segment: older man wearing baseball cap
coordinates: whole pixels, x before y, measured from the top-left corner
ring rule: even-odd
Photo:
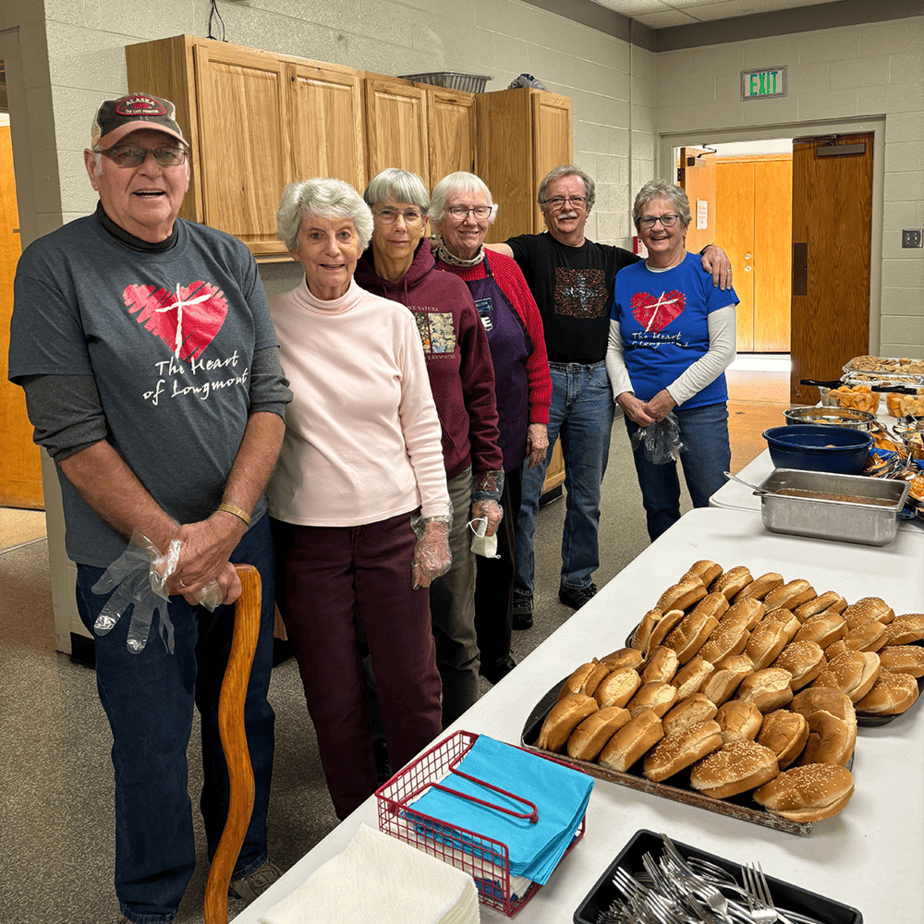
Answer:
[[[284,406],[292,399],[278,360],[278,345],[254,259],[245,246],[229,235],[177,218],[189,181],[189,150],[171,102],[139,92],[101,104],[93,122],[91,146],[84,155],[90,183],[100,196],[95,214],[72,222],[28,246],[16,271],[9,377],[24,388],[36,439],[56,462],[64,503],[67,553],[77,565],[77,601],[82,622],[95,634],[98,693],[112,728],[116,795],[116,887],[122,923],[165,924],[173,920],[196,863],[186,759],[194,709],[201,715],[204,778],[201,800],[210,856],[220,838],[229,804],[227,770],[218,734],[217,704],[233,628],[231,605],[241,592],[234,562],[255,564],[263,580],[263,618],[245,708],[248,746],[255,776],[256,805],[232,879],[231,894],[249,901],[280,875],[267,859],[266,818],[273,754],[273,711],[267,701],[273,646],[273,560],[264,491],[282,440]],[[154,555],[180,550],[166,588],[169,602],[151,596],[145,562],[138,583],[129,586],[106,569],[123,558],[132,536]],[[216,609],[197,604],[210,589]]]

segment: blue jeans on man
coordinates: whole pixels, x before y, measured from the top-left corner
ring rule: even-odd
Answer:
[[[680,459],[693,507],[708,507],[709,498],[727,482],[723,473],[730,470],[730,447],[728,433],[728,415],[726,402],[722,402],[685,410],[673,409],[679,423],[681,443],[686,448],[680,452]],[[648,533],[652,541],[656,539],[680,518],[680,487],[676,462],[655,465],[645,457],[643,445],[639,445],[633,453],[634,460],[646,512]],[[640,428],[626,417],[626,426],[630,438]]]
[[[605,363],[601,362],[592,365],[549,363],[553,387],[548,426],[549,449],[544,463],[533,468],[524,467],[522,504],[518,524],[515,590],[517,594],[532,595],[535,587],[534,537],[542,487],[556,440],[561,440],[565,471],[566,509],[561,551],[561,588],[574,591],[590,587],[592,575],[599,565],[598,533],[599,529],[601,485],[607,462],[615,405]]]
[[[218,699],[233,634],[233,607],[219,606],[213,614],[176,596],[170,599],[170,615],[176,630],[174,655],[167,651],[154,620],[146,647],[135,655],[125,648],[131,613],[128,609],[107,635],[95,637],[97,685],[113,734],[112,758],[115,771],[116,860],[115,885],[122,913],[138,924],[166,924],[173,920],[196,863],[186,756],[195,707],[200,712],[204,777],[200,806],[203,815],[210,858],[217,847],[224,826],[229,800],[228,774],[218,731]],[[266,515],[249,529],[231,556],[231,562],[252,564],[258,569],[262,583],[261,627],[245,705],[245,725],[256,790],[254,810],[233,875],[234,880],[257,870],[267,860],[266,823],[273,760],[274,714],[267,697],[273,658],[274,599],[274,555]],[[106,569],[78,564],[77,599],[81,619],[90,632],[110,594],[98,595],[90,590]]]

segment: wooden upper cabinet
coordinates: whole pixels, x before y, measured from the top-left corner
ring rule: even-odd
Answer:
[[[488,242],[503,241],[512,236],[525,233],[537,233],[545,227],[536,199],[539,184],[545,175],[556,166],[570,163],[572,159],[571,104],[568,97],[528,88],[480,94],[476,97],[478,130],[476,152],[476,173],[486,182],[499,209],[496,221],[488,230]]]
[[[429,87],[427,91],[428,132],[429,144],[429,180],[431,189],[446,175],[460,171],[475,172],[476,119],[475,98],[474,94],[446,89]]]
[[[429,176],[429,158],[427,112],[427,93],[425,89],[403,80],[367,76],[365,80],[365,97],[367,176],[369,180],[386,168],[397,167],[420,175],[426,183]]]
[[[323,176],[334,177],[348,182],[361,193],[365,182],[365,152],[362,142],[364,121],[361,78],[355,71],[307,64],[289,64],[290,99],[288,129],[291,155],[291,174],[294,180]]]
[[[197,45],[194,50],[199,107],[199,152],[204,208],[204,222],[211,227],[228,232],[246,243],[255,255],[275,254],[285,249],[276,236],[275,214],[281,193],[290,178],[288,94],[286,67],[283,62],[259,53],[245,52],[219,44]]]

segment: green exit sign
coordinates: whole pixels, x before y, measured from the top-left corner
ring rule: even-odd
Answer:
[[[741,72],[741,100],[775,98],[787,96],[786,81],[786,66],[779,66],[757,70]]]

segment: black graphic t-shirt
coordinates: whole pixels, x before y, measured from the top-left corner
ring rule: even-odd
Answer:
[[[641,259],[622,248],[588,241],[579,247],[571,247],[560,243],[546,232],[536,235],[521,235],[505,242],[512,248],[514,258],[522,271],[536,300],[542,317],[549,362],[592,364],[603,360],[606,354],[615,275],[621,269]]]

